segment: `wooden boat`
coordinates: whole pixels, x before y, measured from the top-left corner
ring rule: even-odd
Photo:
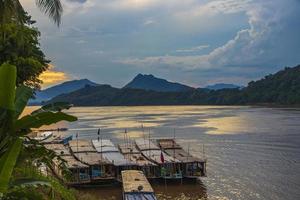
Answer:
[[[134,170],[124,170],[126,171],[122,171],[123,192],[123,200],[158,200],[155,196],[154,192],[150,184],[145,176],[142,171]]]
[[[178,144],[176,142],[174,139],[158,139],[157,141],[161,149],[167,154],[178,160],[182,163],[183,175],[186,178],[195,178],[199,177],[207,175],[206,174],[206,160],[195,157],[191,155],[187,152]]]
[[[53,135],[53,132],[49,131],[45,131],[47,132],[38,133],[36,137],[33,138],[38,141],[43,141],[49,138]]]
[[[181,179],[183,178],[182,174],[181,165],[180,161],[168,155],[164,152],[156,145],[151,141],[147,139],[136,139],[135,142],[137,149],[139,149],[144,157],[146,157],[149,161],[153,162],[159,166],[160,168],[160,177],[166,179]]]
[[[157,173],[159,173],[159,168],[157,164],[146,159],[136,147],[135,145],[131,144],[119,144],[118,146],[120,151],[124,156],[127,159],[136,164],[137,168],[137,169],[142,170],[146,177],[149,178],[157,178]]]
[[[135,164],[129,160],[126,159],[119,151],[113,143],[109,140],[92,140],[92,143],[97,152],[101,154],[103,158],[104,158],[109,161],[109,162],[115,166],[115,172],[117,180],[121,181],[121,172],[122,170],[131,169],[135,166]]]
[[[47,144],[43,145],[48,149],[53,151],[63,159],[66,161],[66,165],[67,167],[71,172],[71,178],[68,183],[68,184],[73,185],[77,185],[90,183],[89,166],[75,159],[65,145],[61,144]],[[60,162],[59,164],[58,160],[53,160],[54,166],[54,171],[58,176],[62,177],[62,173],[59,167]]]
[[[94,182],[99,182],[107,180],[114,180],[115,176],[114,167],[111,162],[104,157],[99,153],[96,150],[93,146],[91,140],[85,140],[81,139],[79,140],[75,140],[69,141],[69,146],[72,153],[75,158],[79,161],[89,166],[90,168],[90,173],[91,181]]]

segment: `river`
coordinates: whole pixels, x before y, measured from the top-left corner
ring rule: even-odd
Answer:
[[[268,199],[272,200],[287,199],[293,200],[300,199],[300,109],[292,108],[273,108],[238,106],[141,106],[137,107],[75,107],[66,112],[78,117],[78,122],[68,124],[69,129],[66,134],[79,134],[79,138],[97,138],[97,129],[100,128],[104,139],[112,139],[115,143],[122,142],[125,129],[131,139],[142,137],[150,132],[151,138],[164,137],[173,137],[175,131],[177,141],[186,149],[190,146],[190,151],[193,155],[207,158],[207,177],[201,178],[201,183],[189,185],[172,184],[168,185],[153,185],[159,199],[209,199],[213,200],[242,199],[248,200],[257,199]],[[84,191],[93,194],[100,199],[121,199],[121,187],[109,187],[107,188],[99,188],[85,189]],[[59,124],[60,128],[67,124]]]

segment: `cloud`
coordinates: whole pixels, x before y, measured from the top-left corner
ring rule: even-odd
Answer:
[[[202,50],[210,47],[210,45],[202,45],[198,46],[186,49],[179,49],[175,51],[178,52],[183,53],[181,52],[185,53],[192,52],[201,51]]]
[[[60,83],[65,82],[63,81],[69,80],[70,77],[66,74],[63,72],[55,70],[53,65],[50,65],[48,70],[42,73],[39,77],[43,82],[42,86],[43,88]]]
[[[263,2],[259,1],[241,1],[231,0],[227,1],[223,0],[221,1],[214,1],[195,10],[216,10],[213,12],[231,13],[244,11],[248,18],[249,28],[240,30],[236,34],[234,38],[228,41],[223,45],[213,49],[210,53],[203,55],[169,56],[171,55],[159,56],[153,56],[142,58],[127,58],[118,61],[126,64],[130,64],[138,66],[165,66],[183,68],[187,70],[200,69],[206,70],[209,69],[217,69],[238,66],[252,66],[254,67],[266,65],[279,65],[277,61],[281,60],[280,65],[285,59],[281,51],[277,50],[281,48],[278,44],[285,46],[289,38],[284,38],[284,31],[292,31],[300,33],[299,28],[295,28],[292,30],[286,22],[294,17],[289,14],[296,12],[300,7],[298,2],[292,0],[288,3],[278,0],[268,0]],[[197,48],[185,49],[178,50],[180,52],[192,52],[198,49],[204,49],[201,46]],[[295,59],[298,53],[294,52]],[[294,7],[290,7],[292,3]]]

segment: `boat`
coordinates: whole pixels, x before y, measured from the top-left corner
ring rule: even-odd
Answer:
[[[167,154],[178,160],[182,163],[183,175],[186,178],[196,178],[204,176],[206,176],[206,161],[205,159],[201,159],[193,156],[188,152],[185,151],[180,145],[176,143],[175,139],[158,139],[157,142],[162,150]]]
[[[118,149],[111,141],[112,140],[92,140],[93,147],[95,148],[97,152],[101,154],[103,158],[107,159],[111,164],[115,166],[115,172],[117,180],[120,181],[121,177],[121,171],[124,170],[128,169],[132,169],[135,165],[134,163],[127,159],[120,153]]]
[[[139,138],[141,139],[136,139],[135,142],[137,149],[141,151],[142,155],[150,161],[155,163],[156,164],[160,167],[160,177],[166,179],[181,179],[183,178],[182,173],[181,164],[179,160],[170,156],[164,152],[155,144],[150,140],[148,139]]]
[[[45,131],[47,132],[38,133],[36,137],[33,138],[38,141],[43,141],[49,138],[53,135],[53,132],[49,131]]]
[[[135,145],[131,143],[129,144],[124,143],[118,145],[120,151],[124,156],[127,159],[136,164],[137,168],[137,169],[142,170],[146,177],[151,179],[152,178],[157,178],[157,174],[159,173],[159,168],[157,164],[146,159],[136,147]]]
[[[70,185],[78,185],[90,183],[89,166],[77,160],[73,157],[68,149],[65,145],[61,144],[45,144],[44,147],[55,152],[55,154],[61,157],[65,162],[66,166],[71,172],[71,176],[67,183]],[[63,176],[60,166],[59,168],[60,162],[60,161],[54,158],[53,163],[54,163],[53,168],[54,172],[57,176],[61,178]]]
[[[89,166],[90,172],[91,182],[94,183],[99,183],[105,181],[111,180],[111,181],[115,180],[115,172],[114,167],[111,162],[104,157],[99,153],[96,150],[93,146],[91,140],[77,139],[75,140],[71,140],[68,144],[73,156],[79,161]]]
[[[157,199],[154,193],[153,189],[145,176],[142,171],[134,170],[124,170],[126,171],[122,171],[123,195],[123,200],[157,200]]]

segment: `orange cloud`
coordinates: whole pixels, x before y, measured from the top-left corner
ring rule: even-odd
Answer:
[[[69,76],[63,72],[59,71],[57,71],[53,68],[56,68],[52,65],[49,65],[49,69],[41,74],[39,78],[43,81],[42,88],[43,88],[60,83],[65,82],[63,81],[69,80]]]

